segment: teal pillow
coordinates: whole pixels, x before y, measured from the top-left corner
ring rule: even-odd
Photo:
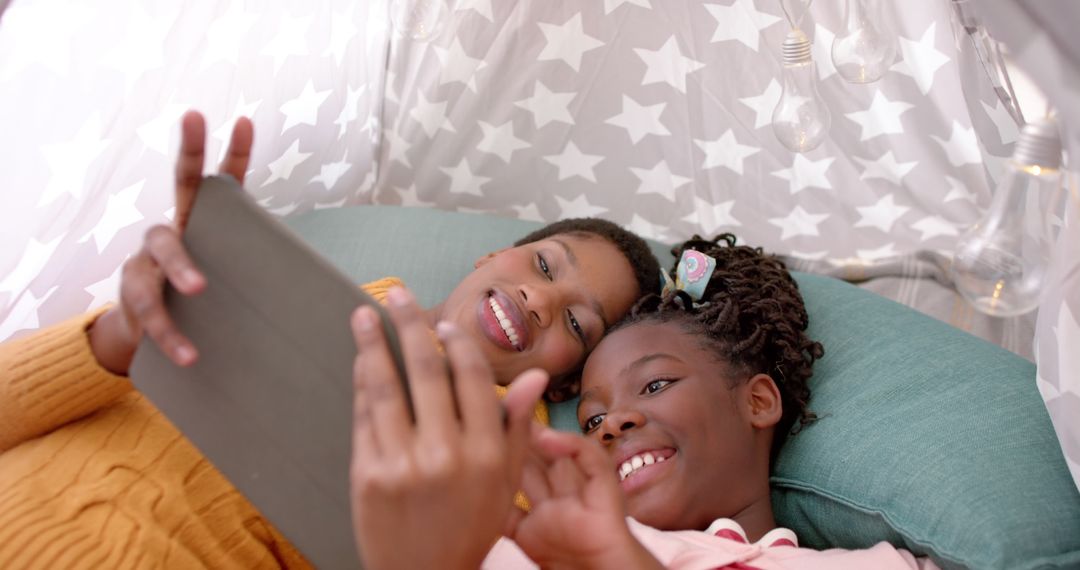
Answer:
[[[772,481],[777,522],[794,530],[805,546],[862,548],[883,540],[934,559],[945,568],[1003,568],[1080,567],[1080,494],[1072,483],[1046,411],[1036,389],[1034,365],[1020,357],[899,304],[831,278],[796,273],[811,318],[810,335],[824,344],[827,355],[815,365],[810,407],[822,418],[788,441],[778,459]],[[503,218],[394,207],[355,207],[314,212],[287,220],[288,224],[358,283],[393,274],[402,278],[426,306],[442,300],[482,254],[507,246],[541,224]],[[552,406],[553,423],[562,429],[577,430],[574,402]],[[651,244],[665,268],[672,263],[666,246]]]

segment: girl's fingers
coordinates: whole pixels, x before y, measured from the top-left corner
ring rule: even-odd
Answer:
[[[523,373],[512,383],[503,403],[507,419],[505,428],[497,425],[495,433],[501,433],[505,429],[505,443],[509,459],[510,476],[516,478],[522,466],[529,447],[529,437],[534,424],[533,412],[538,401],[548,383],[548,375],[544,370],[533,369]],[[466,426],[469,429],[468,416],[465,416]],[[493,392],[489,385],[485,390]]]
[[[365,306],[357,309],[353,314],[351,322],[358,352],[354,366],[354,386],[358,383],[362,386],[374,443],[380,450],[391,449],[403,449],[411,431],[411,423],[397,371],[379,325],[378,315],[374,309]]]
[[[123,266],[120,293],[120,302],[126,318],[133,324],[134,329],[150,337],[164,354],[179,366],[191,365],[197,358],[197,351],[189,339],[181,333],[166,310],[162,289],[162,273],[149,254],[144,250],[127,261]]]
[[[179,233],[173,228],[163,225],[158,225],[151,228],[147,233],[145,239],[145,246],[147,251],[156,265],[161,268],[169,282],[180,292],[185,295],[191,295],[200,292],[206,285],[206,279],[198,269],[185,248]]]
[[[553,496],[547,477],[547,462],[535,454],[528,453],[525,457],[522,469],[521,488],[531,503],[533,508],[548,500]]]

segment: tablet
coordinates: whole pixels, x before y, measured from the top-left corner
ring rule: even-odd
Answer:
[[[166,305],[177,325],[193,342],[201,355],[194,365],[184,368],[175,365],[147,338],[142,339],[129,372],[133,383],[317,568],[360,568],[351,521],[349,486],[352,414],[352,371],[356,350],[349,323],[351,312],[362,303],[377,309],[402,379],[404,370],[397,338],[382,307],[254,202],[232,178],[223,176],[204,179],[183,239],[192,258],[206,276],[207,286],[201,294],[188,298],[166,287]]]

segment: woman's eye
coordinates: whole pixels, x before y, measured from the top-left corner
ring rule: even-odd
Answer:
[[[584,423],[582,427],[583,433],[589,433],[597,429],[603,420],[604,415],[596,415],[587,419]]]
[[[574,332],[578,337],[584,345],[588,345],[586,334],[578,321],[571,311],[567,311],[569,322]]]
[[[661,390],[673,382],[672,380],[668,379],[659,379],[648,382],[643,389],[642,393],[646,394],[650,394],[655,393]]]
[[[549,280],[552,280],[552,276],[550,270],[546,261],[542,255],[537,254],[538,262],[540,268],[544,275],[548,277]]]

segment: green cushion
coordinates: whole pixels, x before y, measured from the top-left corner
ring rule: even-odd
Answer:
[[[1070,478],[1036,385],[1033,364],[1011,353],[894,302],[831,278],[796,274],[810,314],[811,336],[824,344],[827,354],[815,367],[811,408],[823,418],[789,441],[778,460],[772,483],[777,522],[796,531],[805,546],[864,548],[882,540],[932,557],[944,567],[1003,568],[1080,567],[1080,496]],[[424,305],[439,302],[483,254],[503,247],[540,225],[518,220],[429,210],[388,207],[357,207],[314,212],[287,220],[292,227],[358,283],[393,274],[404,279]],[[556,427],[576,430],[574,402],[552,407]],[[666,268],[672,259],[664,245],[652,245]]]

